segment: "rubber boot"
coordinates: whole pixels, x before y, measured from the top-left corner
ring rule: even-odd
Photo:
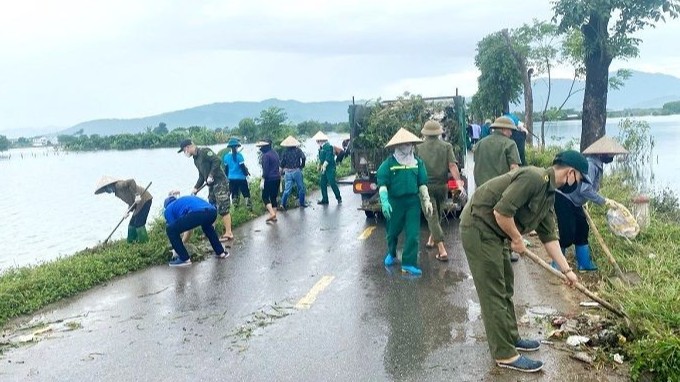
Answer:
[[[149,239],[147,231],[145,227],[146,226],[142,226],[137,228],[137,241],[140,243],[144,243],[148,242]]]
[[[128,226],[127,242],[130,243],[131,243],[137,240],[138,236],[137,232],[137,228],[132,226]]]
[[[597,271],[597,267],[591,258],[589,245],[579,245],[575,247],[575,254],[577,265],[577,269],[580,271]]]
[[[558,264],[553,260],[551,263],[552,268],[557,269],[555,270],[561,271],[561,270]],[[566,254],[567,248],[561,248],[561,253],[562,251],[563,256],[565,256],[565,261],[566,259]]]

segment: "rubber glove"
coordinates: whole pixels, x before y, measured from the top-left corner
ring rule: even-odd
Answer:
[[[382,210],[383,215],[387,221],[388,220],[389,220],[391,216],[392,208],[389,202],[388,193],[387,189],[385,186],[381,186],[379,190],[379,193]]]
[[[196,195],[198,191],[198,190],[197,188],[193,188],[191,192],[191,195]]]
[[[321,172],[322,174],[325,173],[328,163],[326,160],[322,165],[321,168]]]
[[[424,210],[425,215],[428,217],[432,216],[433,212],[433,208],[432,204],[430,200],[428,189],[426,185],[421,185],[419,188],[419,194],[422,206]]]
[[[213,177],[212,176],[208,176],[207,180],[206,178],[206,183],[207,185],[211,185],[214,181]]]
[[[135,198],[135,203],[140,203],[141,201],[141,195],[136,195]]]

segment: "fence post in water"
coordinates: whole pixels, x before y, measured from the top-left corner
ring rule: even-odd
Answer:
[[[633,197],[633,209],[632,213],[641,229],[642,230],[649,226],[650,222],[649,203],[649,197],[643,194]]]

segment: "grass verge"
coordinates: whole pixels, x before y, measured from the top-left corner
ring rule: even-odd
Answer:
[[[115,241],[103,246],[88,248],[73,255],[37,265],[9,269],[0,274],[0,327],[4,327],[10,319],[32,313],[52,303],[88,290],[120,276],[151,266],[167,263],[170,256],[170,246],[165,233],[165,223],[163,218],[159,217],[150,225],[148,242],[143,244],[129,244],[123,240]],[[237,227],[261,215],[265,212],[259,187],[259,179],[255,179],[251,184],[251,193],[253,204],[252,212],[241,206],[233,206],[232,211],[232,227]],[[308,192],[318,188],[319,175],[316,171],[316,163],[310,162],[304,170],[304,178]],[[345,160],[336,170],[339,178],[350,174],[349,161]],[[220,218],[218,219],[218,232],[223,229]],[[198,235],[193,235],[193,241],[198,241]],[[162,193],[155,198],[162,200]],[[193,253],[194,260],[197,254]]]

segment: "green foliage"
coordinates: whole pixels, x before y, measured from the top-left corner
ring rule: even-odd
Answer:
[[[167,125],[164,122],[160,122],[159,125],[152,130],[153,133],[159,135],[164,135],[168,133]]]
[[[10,143],[6,136],[2,135],[0,135],[0,151],[5,151],[9,149],[10,145]]]
[[[477,45],[477,53],[475,57],[475,64],[482,74],[478,78],[478,92],[471,101],[471,111],[476,117],[487,116],[497,116],[509,110],[509,104],[517,101],[522,93],[523,83],[518,67],[506,42],[501,32],[496,32],[483,38]]]
[[[646,121],[638,120],[632,120],[627,118],[619,122],[619,135],[618,140],[630,153],[624,156],[616,163],[616,167],[622,171],[626,176],[626,181],[633,185],[639,190],[649,183],[647,177],[652,175],[648,170],[653,148],[655,144],[653,138],[650,133],[650,126]]]
[[[82,134],[77,136],[73,135],[62,135],[58,136],[59,143],[64,149],[73,151],[116,150],[148,149],[168,147],[176,147],[182,139],[190,138],[197,144],[202,145],[210,145],[227,142],[228,137],[224,132],[211,130],[204,127],[200,127],[194,126],[187,129],[183,128],[176,129],[164,134],[160,126],[152,130],[148,128],[146,132],[134,134],[123,134],[107,136],[101,136],[94,134],[89,136]],[[159,128],[159,132],[155,131]]]
[[[665,113],[668,114],[680,114],[680,101],[677,101],[673,102],[665,103],[662,108]]]
[[[527,146],[525,154],[528,165],[546,168],[552,166],[553,159],[555,158],[556,154],[562,150],[562,148],[557,146],[549,146],[542,149],[535,147],[531,146]]]

